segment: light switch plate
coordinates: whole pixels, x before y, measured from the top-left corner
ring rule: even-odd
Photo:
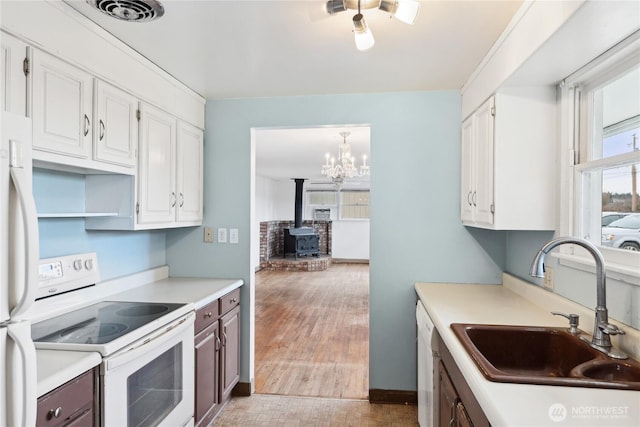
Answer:
[[[238,244],[239,238],[239,233],[237,228],[230,228],[229,231],[229,243],[234,244]]]
[[[227,243],[227,229],[225,228],[218,228],[218,243]]]

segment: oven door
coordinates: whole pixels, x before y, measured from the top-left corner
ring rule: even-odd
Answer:
[[[193,425],[194,402],[193,398],[194,382],[194,313],[177,320],[111,356],[105,358],[101,367],[102,399],[102,425],[107,427],[114,426],[178,426]]]

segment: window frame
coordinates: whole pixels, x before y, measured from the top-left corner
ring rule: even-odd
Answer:
[[[335,219],[339,221],[343,220],[346,221],[370,221],[370,210],[368,217],[344,217],[344,205],[343,193],[348,192],[364,192],[369,193],[369,211],[370,209],[370,189],[343,189],[339,190],[331,189],[319,189],[315,190],[306,190],[306,207],[309,211],[309,213],[313,218],[313,210],[317,208],[325,208],[336,209]],[[311,193],[316,193],[320,192],[335,193],[336,204],[314,204],[311,200]],[[356,206],[351,204],[348,206]]]
[[[640,162],[640,151],[621,154],[603,159],[591,159],[591,142],[598,126],[587,118],[593,117],[594,107],[590,93],[640,64],[640,33],[636,32],[632,35],[569,76],[560,83],[558,104],[560,117],[559,138],[560,181],[558,221],[558,235],[584,236],[584,200],[582,179],[584,172],[604,167],[622,166]],[[607,276],[640,286],[640,253],[604,247],[597,244],[607,264]],[[561,246],[557,256],[562,265],[587,271],[593,271],[592,258],[581,248],[571,245]],[[600,203],[597,210],[602,211]]]

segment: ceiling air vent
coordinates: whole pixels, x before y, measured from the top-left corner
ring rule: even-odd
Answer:
[[[87,0],[88,3],[105,14],[121,20],[136,22],[145,22],[154,20],[164,15],[164,8],[159,1],[153,0]]]

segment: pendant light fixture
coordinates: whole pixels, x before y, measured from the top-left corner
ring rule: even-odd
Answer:
[[[361,9],[368,9],[377,8],[390,14],[399,20],[410,25],[414,23],[420,10],[420,3],[415,0],[328,0],[326,4],[327,13],[334,14],[344,11],[348,9],[357,10],[357,14],[353,16],[353,28],[356,46],[358,50],[363,51],[371,49],[375,42],[372,32],[367,25]]]
[[[370,173],[370,168],[367,164],[367,159],[366,155],[362,155],[362,165],[358,168],[354,157],[351,153],[351,146],[346,139],[351,133],[346,131],[339,133],[343,140],[338,149],[338,158],[332,157],[327,153],[325,157],[325,163],[322,167],[321,173],[332,180],[333,183],[339,186],[344,182],[345,178],[352,178],[368,176]]]

